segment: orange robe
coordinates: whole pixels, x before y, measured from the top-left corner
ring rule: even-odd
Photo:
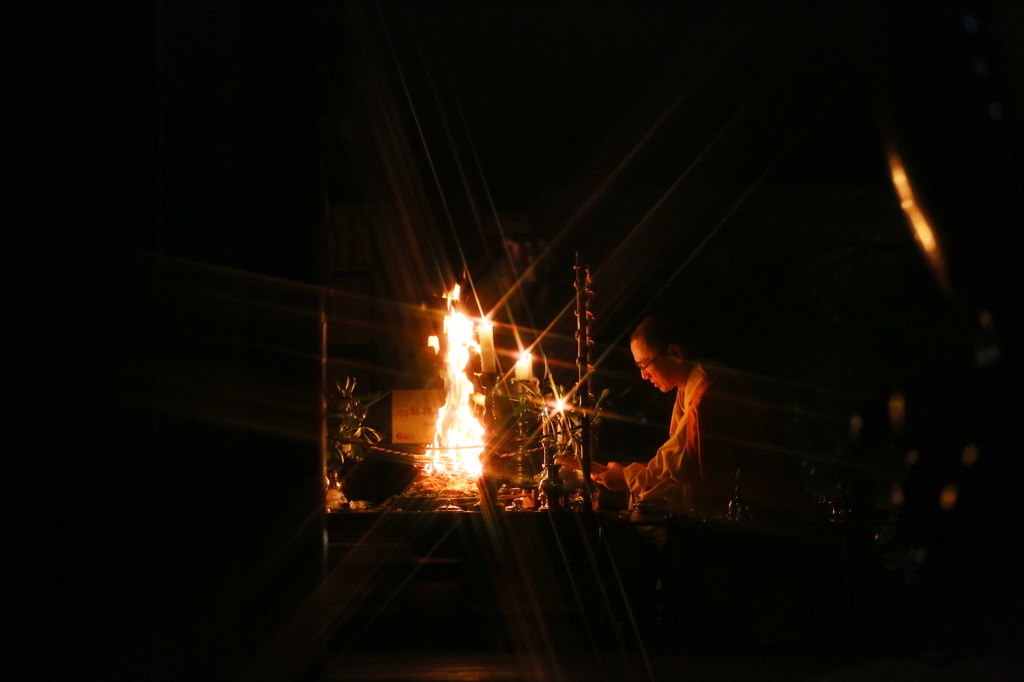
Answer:
[[[698,504],[704,493],[703,465],[700,436],[700,404],[711,382],[701,365],[695,365],[688,376],[685,386],[677,391],[670,427],[670,437],[647,463],[633,463],[624,468],[624,478],[635,502],[649,499],[665,499],[672,511],[689,511]]]
[[[760,519],[782,521],[806,516],[808,501],[799,471],[799,462],[782,448],[767,405],[738,373],[722,368],[707,368],[696,364],[688,376],[685,386],[677,391],[670,428],[670,437],[647,463],[634,463],[624,467],[624,477],[634,502],[664,498],[669,511],[680,513],[696,512],[706,517],[725,517],[730,501],[736,496],[738,479],[740,496]]]

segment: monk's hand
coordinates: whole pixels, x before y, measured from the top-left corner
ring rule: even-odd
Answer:
[[[591,477],[594,481],[604,486],[610,490],[624,490],[627,488],[623,473],[623,466],[615,462],[610,462],[600,471],[592,470]]]

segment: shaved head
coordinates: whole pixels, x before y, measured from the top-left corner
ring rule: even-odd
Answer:
[[[682,339],[681,325],[675,316],[670,316],[658,313],[650,315],[644,318],[632,333],[630,340],[640,342],[652,349],[662,349],[672,344],[683,346]]]

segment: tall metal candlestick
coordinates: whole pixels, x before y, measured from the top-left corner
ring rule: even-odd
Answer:
[[[542,442],[543,464],[546,468],[552,461],[550,449],[551,445],[550,441],[551,435],[551,424],[549,420],[549,413],[547,408],[545,407],[542,414]]]
[[[581,488],[584,501],[584,509],[592,511],[591,474],[592,442],[590,424],[590,413],[594,403],[591,380],[589,323],[591,318],[589,310],[589,272],[580,252],[576,252],[576,297],[577,341],[578,391],[581,398],[581,414],[580,418],[581,430],[580,459],[582,478]]]

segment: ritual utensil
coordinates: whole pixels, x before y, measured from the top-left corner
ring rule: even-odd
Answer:
[[[566,490],[565,482],[560,478],[559,471],[562,465],[553,463],[545,466],[545,473],[539,485],[544,501],[541,507],[542,510],[557,511],[563,510],[567,507],[563,504]]]

